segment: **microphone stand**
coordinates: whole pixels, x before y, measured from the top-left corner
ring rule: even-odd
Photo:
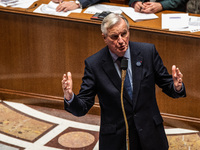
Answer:
[[[129,139],[129,130],[128,123],[125,111],[123,100],[123,95],[124,83],[126,75],[126,71],[128,66],[128,60],[126,59],[122,59],[121,64],[121,70],[122,68],[121,77],[122,82],[121,85],[121,102],[122,110],[124,118],[126,130],[126,149],[129,150],[130,150]]]

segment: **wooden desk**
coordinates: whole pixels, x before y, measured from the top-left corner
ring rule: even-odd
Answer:
[[[101,36],[100,25],[101,22],[89,20],[92,15],[86,14],[71,14],[67,17],[61,17],[42,14],[32,13],[33,9],[26,10],[22,9],[0,7],[0,43],[1,47],[0,56],[0,98],[6,100],[22,102],[30,104],[41,105],[63,109],[63,95],[61,87],[61,83],[62,75],[67,71],[71,71],[73,75],[74,86],[74,92],[78,94],[84,69],[84,59],[98,51],[105,46],[104,42]],[[174,63],[179,67],[184,75],[184,82],[186,86],[187,97],[174,100],[163,94],[158,87],[156,91],[158,104],[165,119],[171,119],[170,125],[174,126],[174,119],[186,123],[179,126],[189,125],[195,128],[200,124],[200,98],[199,94],[200,84],[199,85],[200,77],[199,61],[200,55],[200,32],[191,33],[189,32],[173,32],[166,30],[161,30],[161,13],[158,13],[159,19],[139,22],[135,23],[128,18],[130,26],[131,41],[154,43],[166,66],[171,74],[171,67]],[[99,113],[98,98],[94,107],[91,113]],[[48,3],[48,0],[38,1],[38,5],[42,3]],[[173,11],[165,11],[162,13],[170,13]]]

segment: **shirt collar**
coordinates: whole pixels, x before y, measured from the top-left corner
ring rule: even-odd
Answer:
[[[123,57],[127,58],[128,60],[130,57],[130,49],[128,45],[128,48],[125,53]],[[110,53],[113,60],[114,63],[118,58],[118,56],[114,53],[113,53],[109,50]]]

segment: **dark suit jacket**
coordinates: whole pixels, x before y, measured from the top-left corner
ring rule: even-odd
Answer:
[[[153,44],[129,42],[132,63],[133,87],[133,102],[129,97],[126,91],[124,91],[124,105],[129,124],[130,134],[130,140],[133,139],[132,131],[136,126],[136,129],[140,138],[141,144],[144,150],[168,150],[168,144],[164,130],[163,124],[163,120],[161,116],[157,105],[155,93],[155,84],[162,88],[165,93],[171,97],[176,98],[185,96],[185,89],[180,93],[174,92],[172,76],[168,74],[167,70],[163,65],[163,63]],[[106,47],[85,60],[85,71],[80,91],[78,95],[74,97],[74,99],[71,104],[65,103],[65,109],[73,114],[77,116],[85,115],[94,104],[95,95],[97,94],[98,96],[101,109],[101,120],[99,140],[99,148],[102,150],[118,150],[125,149],[125,125],[121,107],[120,96],[121,80],[114,66],[113,61],[109,52],[108,47]],[[141,66],[136,64],[137,62],[141,62]],[[132,149],[132,142],[130,142],[130,146]]]
[[[82,8],[88,7],[97,3],[107,2],[111,2],[108,0],[79,0],[80,4],[81,2]]]
[[[163,8],[163,10],[170,10],[179,11],[186,12],[186,7],[188,0],[156,0],[156,2],[160,2]],[[129,3],[130,7],[132,3],[138,1],[145,2],[148,0],[130,0]]]

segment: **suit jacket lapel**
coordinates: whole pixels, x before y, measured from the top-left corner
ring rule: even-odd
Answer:
[[[117,72],[113,63],[113,61],[108,49],[108,47],[106,47],[106,49],[104,57],[102,59],[103,63],[102,61],[102,66],[105,72],[110,79],[116,87],[119,91],[120,90],[121,82],[121,80]]]
[[[132,67],[132,73],[133,89],[133,111],[137,102],[139,90],[140,89],[140,85],[142,77],[142,72],[143,68],[142,70],[143,57],[140,56],[140,51],[139,49],[134,47],[133,44],[130,44],[131,55]]]
[[[105,52],[104,58],[102,58],[103,64],[102,62],[102,66],[105,72],[114,85],[119,91],[120,93],[121,91],[121,79],[118,74],[116,70],[111,56],[107,47],[106,48],[107,50]],[[126,90],[124,90],[124,95],[125,99],[127,99],[132,105],[132,101],[130,99],[128,94]]]

